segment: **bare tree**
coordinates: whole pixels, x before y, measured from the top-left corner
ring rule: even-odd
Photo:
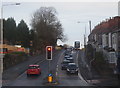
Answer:
[[[35,33],[35,37],[36,37],[34,40],[34,46],[35,44],[34,48],[37,49],[43,49],[44,51],[45,47],[45,46],[50,45],[54,46],[58,43],[57,42],[58,39],[62,41],[65,40],[65,37],[63,33],[63,29],[61,24],[56,15],[57,13],[55,8],[51,7],[41,7],[41,8],[35,11],[32,17],[31,22],[32,29],[33,29]]]

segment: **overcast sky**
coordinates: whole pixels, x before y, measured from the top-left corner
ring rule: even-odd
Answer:
[[[45,0],[46,2],[41,1],[43,0],[39,0],[39,2],[36,1],[38,0],[30,0],[28,3],[28,0],[25,1],[27,2],[22,2],[22,0],[20,0],[21,1],[21,5],[19,6],[12,6],[14,5],[4,6],[3,9],[3,16],[6,20],[9,17],[14,17],[14,20],[15,18],[17,24],[19,23],[22,18],[25,22],[26,22],[30,29],[30,27],[31,17],[34,12],[38,9],[43,6],[49,7],[50,6],[54,7],[57,11],[58,12],[57,16],[59,20],[60,20],[64,30],[64,32],[67,36],[68,37],[68,41],[64,43],[70,44],[68,45],[73,45],[73,44],[75,40],[79,40],[81,43],[81,44],[85,43],[83,42],[84,38],[83,36],[85,33],[85,25],[86,27],[86,35],[88,36],[90,32],[89,30],[89,26],[88,23],[90,19],[92,23],[92,29],[93,29],[95,25],[96,25],[102,21],[109,18],[109,17],[113,17],[118,15],[118,0],[103,0],[108,2],[101,2],[101,0],[96,0],[100,2],[96,2],[95,0],[91,0],[91,2],[87,2],[87,1],[88,0],[85,0],[86,2],[78,2],[77,0],[74,0],[70,2],[65,2],[67,1],[61,2],[47,2],[47,0]],[[15,0],[5,0],[3,1],[7,2],[2,4],[8,4],[8,2],[9,1],[11,3],[15,3],[10,1],[15,1]],[[58,42],[58,44],[63,44],[62,42]],[[79,20],[82,23],[78,23]],[[82,1],[84,1],[83,0],[79,0]],[[16,1],[20,1],[18,0],[17,0]],[[35,1],[37,2],[32,2]],[[51,0],[53,1],[55,0]]]

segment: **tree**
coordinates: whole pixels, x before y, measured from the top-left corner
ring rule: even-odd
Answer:
[[[24,21],[25,20],[21,20],[17,27],[17,33],[18,35],[17,40],[20,44],[21,43],[22,46],[28,48],[30,45],[30,38],[29,29],[27,25]]]
[[[33,29],[31,29],[30,32],[30,41],[33,41],[34,39],[35,33]]]
[[[62,26],[56,15],[57,13],[55,9],[56,8],[50,7],[42,7],[36,11],[33,15],[31,22],[32,29],[35,31],[35,37],[36,37],[34,41],[35,47],[34,45],[35,49],[41,49],[45,50],[45,48],[48,44],[49,45],[55,46],[57,44],[57,40],[60,39],[60,40],[64,40],[65,36],[64,38],[63,30]]]
[[[5,21],[4,22],[4,34],[3,32],[4,36],[4,40],[5,38],[8,42],[9,41],[10,44],[15,44],[16,40],[16,35],[17,37],[16,32],[16,23],[14,19],[15,18],[9,18]]]

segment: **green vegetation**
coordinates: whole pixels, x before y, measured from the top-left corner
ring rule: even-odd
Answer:
[[[90,60],[92,60],[94,57],[94,53],[95,55],[94,51],[95,53],[94,49],[91,44],[88,44],[86,47],[86,57]]]
[[[96,52],[95,55],[95,59],[96,65],[101,65],[105,64],[105,59],[102,52]]]
[[[3,68],[6,69],[19,63],[28,59],[27,58],[26,56],[28,56],[23,52],[15,52],[6,54],[5,55],[3,59]]]
[[[112,72],[112,69],[110,69],[109,65],[105,60],[105,55],[104,57],[103,52],[98,51],[100,52],[96,52],[94,48],[93,49],[92,45],[88,44],[90,45],[87,45],[87,50],[86,51],[87,55],[86,55],[89,61],[90,61],[94,58],[95,58],[93,62],[91,64],[92,66],[95,70],[96,71],[100,74],[103,75],[107,75]]]
[[[33,53],[33,52],[35,53],[39,51],[40,52],[41,52],[45,51],[45,47],[49,45],[53,46],[54,48],[57,44],[58,39],[59,40],[64,41],[66,40],[66,36],[64,35],[62,25],[58,19],[57,16],[57,12],[55,8],[51,7],[41,7],[40,9],[36,10],[33,14],[32,18],[31,19],[31,28],[30,30],[27,24],[27,23],[22,19],[18,25],[16,25],[16,21],[12,17],[7,19],[6,21],[5,19],[3,20],[4,26],[3,24],[4,38],[4,43],[12,45],[21,45],[23,47],[28,48],[32,48],[30,49],[31,51],[29,52]]]
[[[93,63],[92,64],[95,69],[100,75],[104,76],[108,76],[113,72],[111,68],[109,66],[109,62],[108,64],[105,60],[105,57],[104,57],[102,52],[96,52],[95,55],[95,59]]]
[[[14,55],[12,54],[21,55],[22,55],[22,56],[27,54],[24,52],[11,52],[10,54]]]
[[[30,35],[28,26],[27,25],[24,21],[25,20],[21,20],[19,24],[17,26],[15,21],[14,18],[10,17],[12,18],[8,18],[6,21],[5,19],[3,20],[4,24],[3,28],[4,38],[4,43],[11,44],[12,45],[19,44],[26,48],[27,48],[31,47],[29,46],[30,44],[29,43],[30,39]]]

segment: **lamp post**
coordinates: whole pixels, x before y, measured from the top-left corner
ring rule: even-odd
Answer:
[[[1,51],[0,56],[0,78],[2,81],[2,77],[3,67],[3,7],[5,6],[16,5],[20,5],[20,3],[14,3],[10,4],[1,4],[1,14],[0,27],[0,53]],[[1,80],[0,85],[2,82]]]
[[[88,22],[77,21],[79,22],[76,23],[85,23],[85,28],[84,41],[84,46],[86,46],[86,23],[88,23]],[[90,32],[91,34],[91,20],[89,20],[89,25]]]
[[[85,54],[85,58],[86,58],[87,52],[86,51],[87,49],[86,44],[87,46],[86,41],[86,23],[88,23],[88,22],[82,22],[78,21],[78,23],[85,23],[85,29],[84,40],[84,44],[85,52],[84,50]],[[90,82],[92,82],[92,76],[91,67],[91,63],[94,59],[93,58],[90,62],[90,67],[88,69],[90,73],[90,78],[91,76]],[[90,35],[91,33],[91,21],[90,20],[89,23]]]

